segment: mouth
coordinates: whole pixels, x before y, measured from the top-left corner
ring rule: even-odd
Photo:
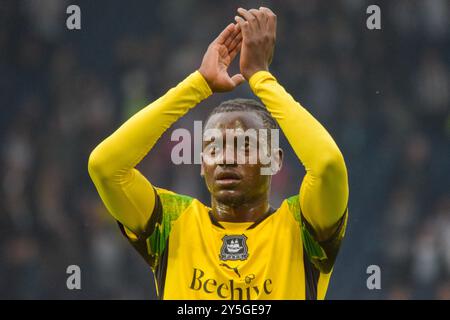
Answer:
[[[216,184],[223,187],[227,187],[234,186],[240,183],[241,179],[241,177],[238,173],[230,171],[226,172],[220,172],[220,173],[216,175],[215,180]]]

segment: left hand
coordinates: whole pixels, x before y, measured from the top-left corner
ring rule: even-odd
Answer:
[[[246,80],[244,78],[241,74],[237,74],[231,77],[228,73],[228,68],[233,60],[235,58],[241,47],[242,36],[241,31],[238,25],[231,22],[209,46],[203,58],[201,66],[198,70],[203,76],[213,92],[223,92],[230,91]]]

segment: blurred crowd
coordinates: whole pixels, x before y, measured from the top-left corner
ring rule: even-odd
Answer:
[[[382,30],[367,30],[366,23],[368,2],[356,0],[326,1],[305,1],[293,0],[254,2],[190,0],[176,1],[78,1],[81,11],[81,30],[67,30],[66,25],[66,8],[72,2],[60,0],[2,1],[0,8],[0,298],[15,299],[49,298],[66,299],[154,299],[153,275],[144,262],[120,234],[116,224],[103,205],[87,173],[87,160],[92,149],[132,114],[163,94],[197,68],[208,44],[233,17],[238,6],[270,6],[278,16],[277,46],[271,70],[288,91],[320,120],[336,140],[346,159],[350,179],[349,226],[331,281],[328,299],[450,299],[450,2],[446,0],[404,0],[380,2]],[[138,168],[156,185],[196,197],[208,204],[210,200],[197,165],[173,165],[170,159],[172,143],[169,129]],[[282,171],[274,178],[272,205],[278,206],[284,197],[297,193],[305,170],[283,139],[286,158]],[[210,109],[225,99],[253,96],[247,83],[232,93],[213,95],[174,125],[193,130],[193,120],[204,120]],[[77,265],[81,267],[82,290],[67,290],[68,265]],[[378,265],[381,270],[381,290],[369,290],[366,285],[368,265]]]

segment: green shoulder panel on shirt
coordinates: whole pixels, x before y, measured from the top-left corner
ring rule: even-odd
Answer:
[[[194,199],[194,198],[187,196],[174,193],[157,187],[157,191],[161,202],[162,212],[161,223],[157,223],[154,231],[147,240],[147,246],[151,255],[155,256],[155,263],[157,263],[158,257],[162,254],[165,249],[166,245],[172,226],[173,222],[177,220],[182,213],[187,209]]]
[[[301,219],[300,214],[300,208],[299,195],[295,195],[288,198],[287,197],[287,201],[289,208],[290,212],[293,214],[294,218],[297,222],[300,222]]]
[[[288,198],[287,199],[288,206],[290,211],[293,215],[295,220],[301,225],[301,235],[304,248],[311,262],[315,262],[325,260],[327,259],[327,255],[321,246],[314,238],[314,237],[308,229],[305,223],[302,218],[301,210],[300,205],[299,195],[295,195]]]

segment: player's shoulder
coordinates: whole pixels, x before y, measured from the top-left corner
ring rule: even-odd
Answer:
[[[171,214],[178,215],[184,212],[191,207],[198,209],[205,209],[208,207],[201,202],[201,201],[194,197],[188,195],[177,193],[173,191],[164,188],[154,187],[156,192],[161,206],[164,212]]]
[[[298,228],[301,221],[301,216],[300,207],[298,201],[298,195],[293,195],[295,196],[290,196],[282,200],[280,205],[274,209],[273,214],[271,214],[273,220],[277,221],[277,223],[282,223],[282,224],[294,226],[296,228]]]
[[[301,211],[300,206],[299,195],[298,194],[287,197],[284,201],[283,201],[280,207],[284,207],[297,222],[300,222],[301,218]]]

